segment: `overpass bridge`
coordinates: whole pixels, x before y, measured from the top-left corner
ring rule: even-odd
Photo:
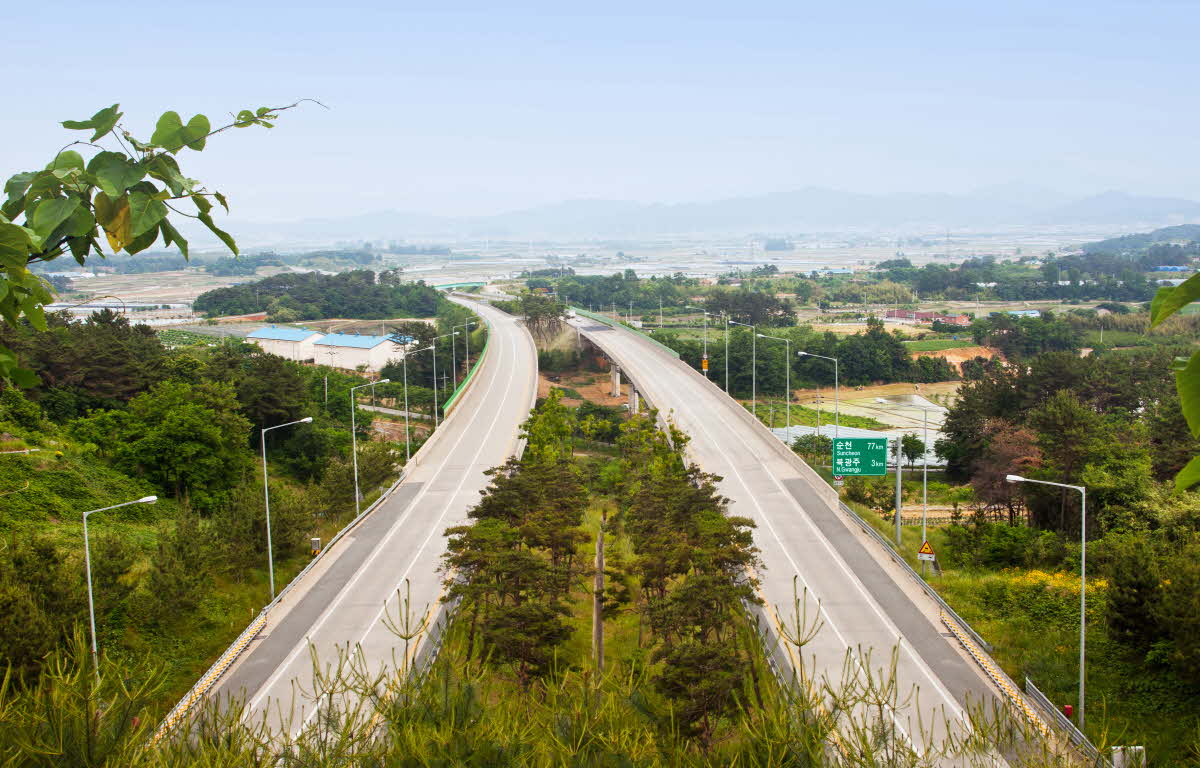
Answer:
[[[761,627],[773,633],[796,622],[793,577],[804,590],[808,618],[819,615],[824,626],[799,654],[786,652],[786,643],[776,655],[778,664],[799,670],[800,664],[835,683],[841,678],[847,658],[859,673],[889,677],[895,648],[895,676],[901,699],[888,718],[920,752],[925,741],[936,743],[967,732],[969,711],[999,704],[998,689],[942,621],[938,605],[841,509],[836,492],[748,411],[666,347],[640,333],[582,313],[567,321],[609,358],[629,384],[631,409],[642,397],[689,436],[688,454],[704,471],[720,476],[719,491],[730,500],[729,513],[751,518],[757,525],[754,535],[764,567],[760,573]],[[1004,764],[997,754],[993,763]]]
[[[903,694],[886,717],[921,750],[923,730],[931,742],[964,732],[968,707],[998,703],[998,691],[940,616],[937,605],[840,509],[836,493],[746,410],[660,344],[639,333],[579,316],[568,321],[619,368],[634,390],[692,437],[687,452],[704,471],[721,476],[720,492],[730,500],[730,511],[756,521],[755,540],[765,567],[761,572],[762,626],[772,632],[794,620],[793,577],[807,590],[809,616],[819,615],[825,626],[799,654],[778,652],[776,661],[797,670],[801,664],[836,681],[847,658],[855,669],[889,677],[893,672]],[[393,667],[404,645],[386,625],[385,617],[400,613],[397,591],[408,579],[415,610],[441,611],[439,565],[446,527],[462,521],[488,483],[484,472],[517,452],[519,427],[535,401],[537,360],[532,338],[516,319],[484,304],[453,296],[479,313],[491,330],[488,352],[456,409],[410,463],[400,483],[310,570],[295,581],[265,616],[265,625],[215,684],[219,699],[244,698],[247,719],[263,719],[280,732],[298,734],[318,713],[311,700],[300,693],[317,688],[313,657],[327,665],[350,649],[377,675]]]
[[[445,549],[444,529],[463,521],[489,482],[483,472],[500,464],[519,451],[519,428],[536,400],[537,355],[531,336],[516,319],[484,304],[451,297],[477,312],[490,328],[488,348],[472,380],[438,430],[412,458],[399,483],[308,570],[295,580],[265,614],[265,626],[247,642],[229,668],[222,672],[211,695],[226,703],[235,699],[244,701],[247,721],[265,721],[277,733],[296,734],[313,721],[319,709],[310,698],[320,670],[348,652],[356,655],[369,674],[377,675],[399,666],[405,643],[386,626],[403,611],[398,592],[409,580],[413,610],[435,621],[441,610],[440,558]],[[417,643],[432,644],[426,633]],[[417,646],[414,656],[428,649]]]

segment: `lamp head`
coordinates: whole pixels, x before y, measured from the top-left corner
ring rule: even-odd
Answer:
[[[138,503],[155,503],[157,500],[157,496],[150,496],[144,497],[136,501]]]
[[[798,351],[797,354],[799,356],[807,356],[810,354],[804,351]]]
[[[390,379],[386,378],[382,379],[378,380],[380,381],[375,382],[375,384],[383,384],[390,383]]]
[[[1026,479],[1021,476],[1012,474],[1008,474],[1005,478],[1006,482],[1011,483],[1020,483]]]
[[[310,423],[314,420],[313,419],[312,417],[306,417],[300,420],[299,419],[299,423]]]

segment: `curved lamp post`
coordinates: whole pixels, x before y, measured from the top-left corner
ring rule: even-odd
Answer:
[[[1028,478],[1010,474],[1005,478],[1008,483],[1032,483],[1076,490],[1081,493],[1081,542],[1080,635],[1078,698],[1078,728],[1083,731],[1085,724],[1085,688],[1086,606],[1086,487]]]
[[[359,489],[357,458],[356,417],[356,403],[355,390],[366,387],[373,387],[379,384],[389,383],[391,379],[380,379],[380,380],[350,388],[352,427],[352,445],[353,467],[355,486],[355,492],[356,514],[361,514],[360,504],[361,500]]]
[[[767,339],[782,341],[784,342],[786,351],[785,358],[786,362],[785,373],[787,433],[787,445],[791,448],[790,429],[791,425],[790,410],[790,402],[792,392],[790,386],[790,370],[791,366],[790,353],[790,339],[782,337],[777,337],[761,334],[755,334],[759,337]]]
[[[729,320],[729,324],[737,325],[750,328],[752,333],[752,412],[755,417],[757,416],[756,407],[757,403],[756,386],[756,342],[757,334],[756,325],[746,324],[735,321]]]
[[[834,363],[835,373],[835,439],[839,436],[840,424],[839,401],[838,368],[838,360],[837,358],[820,355],[804,351],[798,351],[798,356],[805,357],[812,357],[829,360]]]
[[[93,510],[87,511],[82,514],[83,532],[85,544],[85,563],[87,578],[89,617],[91,633],[91,649],[94,671],[99,680],[98,657],[98,648],[96,634],[92,578],[90,566],[90,546],[89,542],[87,520],[90,515],[134,504],[151,504],[157,502],[157,496],[148,496],[135,500]]]
[[[272,601],[275,597],[273,562],[273,551],[271,537],[268,472],[266,457],[266,433],[271,430],[302,423],[312,423],[312,416],[306,418],[262,429],[260,437],[263,467],[267,546],[269,581]]]

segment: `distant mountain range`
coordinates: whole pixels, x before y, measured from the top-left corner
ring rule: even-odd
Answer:
[[[344,218],[312,219],[285,223],[229,222],[230,230],[246,241],[273,242],[397,239],[421,237],[517,239],[551,237],[641,237],[663,235],[832,232],[839,231],[925,231],[942,229],[1077,226],[1118,231],[1200,221],[1200,203],[1191,200],[1140,196],[1113,191],[1079,199],[1068,199],[1047,190],[1015,186],[989,188],[965,195],[935,194],[865,194],[813,187],[749,197],[676,204],[653,204],[608,200],[575,200],[488,216],[443,217],[382,210]]]

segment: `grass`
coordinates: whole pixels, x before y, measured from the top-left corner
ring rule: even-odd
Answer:
[[[203,345],[210,346],[219,343],[220,339],[213,336],[180,329],[165,328],[155,332],[160,341],[169,348],[197,345]]]
[[[967,348],[977,346],[973,340],[935,339],[927,339],[923,340],[909,341],[904,342],[909,350],[913,352],[939,351],[951,349]]]
[[[781,400],[759,399],[757,407],[758,419],[766,425],[782,428],[787,426],[787,404]],[[889,430],[891,426],[874,418],[841,413],[838,420],[841,426],[875,430]],[[816,427],[818,410],[793,403],[791,407],[791,425]],[[822,408],[820,412],[822,426],[834,424],[834,412]],[[748,409],[752,409],[752,403],[743,400],[743,405]],[[772,410],[774,415],[772,420]]]

